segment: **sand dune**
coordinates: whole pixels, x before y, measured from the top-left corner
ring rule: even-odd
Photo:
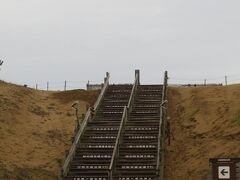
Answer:
[[[0,82],[0,179],[20,179],[24,180],[31,179],[56,179],[65,152],[70,146],[74,128],[74,112],[71,108],[72,101],[80,100],[80,114],[86,112],[86,105],[93,104],[99,92],[79,90],[63,92],[52,92],[38,91],[6,83]],[[169,115],[171,123],[172,135],[171,146],[168,146],[166,154],[166,180],[201,180],[206,178],[209,173],[209,168],[208,159],[215,157],[240,157],[240,151],[239,145],[240,139],[240,85],[235,85],[226,87],[210,87],[170,88],[168,92],[169,98]]]
[[[175,88],[170,88],[168,92],[169,98],[169,114],[173,136],[171,146],[168,146],[166,155],[166,180],[205,180],[209,173],[209,169],[208,158],[224,157],[240,157],[240,149],[239,145],[240,141],[240,85],[233,85],[235,86],[219,87],[209,87]]]
[[[74,129],[74,121],[75,115],[71,105],[73,101],[78,100],[80,101],[80,114],[85,113],[86,109],[86,105],[92,105],[97,97],[99,92],[95,91],[90,91],[78,90],[63,92],[54,92],[38,91],[27,88],[1,82],[0,83],[0,164],[0,179],[56,179],[62,159],[64,156],[66,150],[69,149]]]

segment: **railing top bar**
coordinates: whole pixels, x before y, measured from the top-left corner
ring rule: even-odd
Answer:
[[[100,102],[102,98],[109,83],[110,76],[108,72],[107,75],[107,77],[105,79],[104,86],[101,91],[100,95],[99,95],[97,100],[94,105],[94,110],[96,110],[99,105]]]
[[[128,107],[127,105],[128,109],[131,105],[132,100],[136,86],[140,83],[138,82],[139,78],[138,80],[139,74],[136,74],[134,83],[131,93],[130,98],[128,103]]]
[[[113,153],[112,155],[111,162],[109,167],[109,171],[111,171],[113,166],[114,160],[116,153],[119,142],[119,141],[121,134],[121,133],[123,126],[125,117],[126,119],[127,113],[127,106],[124,106],[124,110],[120,125],[118,133],[114,147]]]

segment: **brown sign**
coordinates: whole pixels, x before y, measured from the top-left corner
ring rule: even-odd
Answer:
[[[212,180],[240,180],[240,158],[218,158],[220,159],[215,158],[214,159],[210,159],[209,162],[211,163],[212,167]]]

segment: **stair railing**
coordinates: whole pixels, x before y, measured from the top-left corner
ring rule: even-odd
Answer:
[[[70,163],[72,160],[75,154],[77,147],[80,142],[81,137],[88,123],[91,119],[92,117],[90,108],[89,108],[81,125],[81,126],[75,136],[74,142],[73,143],[65,160],[63,166],[61,170],[61,173],[59,177],[60,180],[67,175],[69,168]],[[104,96],[109,85],[110,74],[107,71],[106,76],[104,79],[104,84],[100,94],[98,97],[98,98],[94,105],[94,111],[97,111]]]
[[[164,163],[165,151],[165,136],[166,116],[167,108],[165,107],[167,102],[167,90],[168,78],[168,74],[166,70],[164,77],[164,81],[162,93],[162,101],[160,105],[160,119],[158,137],[157,162],[156,171],[159,178],[159,180],[163,180]]]
[[[136,95],[137,88],[140,83],[139,80],[140,82],[139,77],[140,75],[138,70],[136,70],[135,79],[133,87],[131,93],[128,104],[127,108],[128,107],[130,113],[132,111],[132,107],[135,97],[135,93]]]
[[[123,107],[125,108],[124,109],[121,121],[119,128],[118,134],[116,138],[116,143],[115,141],[114,149],[112,155],[111,160],[108,171],[108,176],[109,180],[112,180],[113,178],[113,168],[116,162],[116,160],[119,155],[119,151],[120,141],[122,134],[124,130],[125,125],[129,118],[130,112],[132,111],[132,107],[135,97],[138,85],[140,84],[139,79],[139,70],[135,71],[135,79],[134,83],[129,100],[128,105]]]

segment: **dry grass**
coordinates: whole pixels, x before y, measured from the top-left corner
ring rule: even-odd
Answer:
[[[57,174],[66,150],[70,147],[70,140],[73,134],[74,124],[74,113],[71,107],[72,102],[76,100],[80,100],[80,113],[84,113],[87,105],[93,104],[99,92],[78,90],[66,92],[49,92],[37,91],[14,85],[0,82],[0,179],[49,179],[47,180],[56,179]],[[167,165],[166,172],[166,180],[202,180],[208,175],[209,171],[208,159],[216,157],[234,157],[240,155],[240,150],[239,146],[240,138],[240,86],[219,87],[174,88],[169,88],[169,113],[174,139],[171,144],[167,149],[166,158]]]
[[[82,90],[77,90],[65,92],[52,92],[36,91],[31,89],[2,82],[0,82],[0,166],[0,179],[25,179],[23,180],[32,179],[56,179],[63,158],[66,150],[69,149],[74,129],[74,112],[71,108],[72,102],[76,100],[80,101],[80,113],[85,113],[87,105],[93,104],[99,92],[93,91],[90,92]]]
[[[75,101],[76,99],[80,99],[87,102],[92,106],[95,102],[97,98],[100,91],[93,91],[77,90],[71,90],[73,91],[64,92],[60,92],[54,93],[52,97],[55,99],[57,99],[64,103],[67,103]]]
[[[168,92],[169,94],[169,113],[174,139],[171,144],[167,149],[166,164],[166,180],[204,180],[208,175],[210,170],[208,162],[209,158],[224,157],[240,157],[240,150],[239,146],[240,138],[240,88],[239,84],[234,86],[222,87],[208,87],[186,88],[170,88]]]

